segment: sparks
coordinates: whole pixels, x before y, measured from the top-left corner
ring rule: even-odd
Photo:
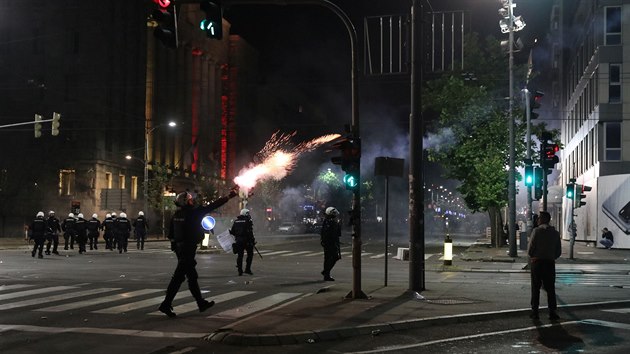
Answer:
[[[238,176],[234,178],[234,182],[246,193],[254,187],[258,181],[269,179],[279,180],[283,178],[291,172],[295,166],[299,157],[302,153],[309,152],[322,145],[339,137],[339,134],[330,134],[305,142],[303,142],[290,149],[290,139],[295,136],[296,132],[288,134],[282,134],[276,131],[270,139],[255,157],[255,162],[240,171]]]

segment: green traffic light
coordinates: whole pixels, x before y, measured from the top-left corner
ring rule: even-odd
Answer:
[[[346,174],[343,179],[344,184],[346,187],[346,189],[353,189],[357,187],[358,185],[358,177],[351,174]]]

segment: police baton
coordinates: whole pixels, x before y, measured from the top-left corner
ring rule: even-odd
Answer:
[[[254,248],[260,257],[262,260],[263,258],[263,257],[255,245],[254,244]]]

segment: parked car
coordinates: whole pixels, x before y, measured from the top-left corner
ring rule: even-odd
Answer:
[[[285,233],[293,233],[297,230],[297,226],[294,223],[290,222],[283,222],[278,228],[278,232]]]

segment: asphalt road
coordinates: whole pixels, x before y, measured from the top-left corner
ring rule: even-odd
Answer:
[[[546,352],[556,344],[558,352],[596,349],[599,354],[629,347],[627,309],[619,309],[615,312],[595,310],[575,312],[560,325],[545,327],[550,322],[544,319],[538,327],[527,318],[508,318],[444,327],[437,326],[420,330],[383,334],[346,340],[290,346],[246,348],[200,341],[202,336],[239,321],[256,321],[256,314],[313,293],[330,284],[321,280],[322,255],[317,235],[258,236],[258,245],[264,259],[254,258],[253,276],[237,276],[234,254],[201,252],[197,258],[200,285],[206,297],[218,303],[206,313],[199,314],[184,283],[174,303],[179,318],[174,321],[156,312],[176,261],[165,242],[148,243],[144,252],[130,248],[128,254],[100,250],[81,255],[76,252],[62,252],[62,256],[48,256],[43,259],[31,258],[29,249],[3,250],[0,256],[0,353],[108,353],[123,351],[134,353],[219,353],[242,352],[273,353],[404,352],[457,353],[480,352]],[[433,282],[507,282],[527,289],[529,278],[527,273],[488,274],[484,273],[430,273]],[[378,238],[364,240],[362,261],[363,277],[378,278],[384,276],[384,241]],[[616,275],[582,274],[558,279],[574,286],[576,290],[610,285]],[[343,257],[332,273],[339,283],[350,284],[352,280],[351,249],[349,241],[343,244]],[[389,277],[390,281],[404,281],[408,275],[409,263],[392,259],[397,247],[405,244],[390,244]],[[438,237],[434,242],[427,240],[426,253],[427,262],[440,262],[441,242]],[[455,250],[462,250],[469,241],[461,239]],[[562,339],[545,346],[546,338]],[[489,288],[489,296],[496,296]]]

